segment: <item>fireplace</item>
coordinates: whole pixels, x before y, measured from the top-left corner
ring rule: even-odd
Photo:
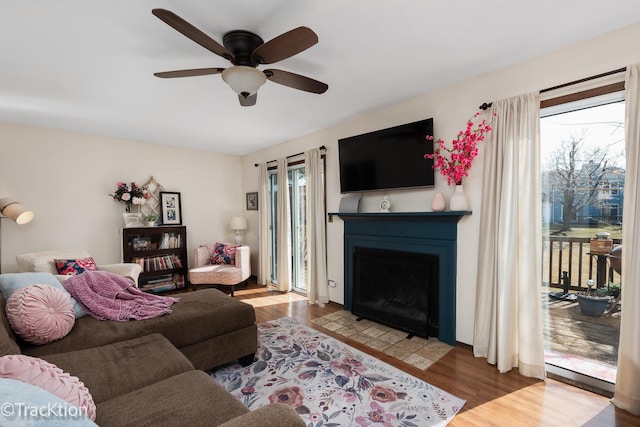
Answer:
[[[353,311],[357,315],[421,336],[433,336],[451,345],[455,344],[457,223],[464,216],[472,212],[447,212],[369,213],[334,213],[344,219],[344,284],[344,309]],[[419,271],[424,269],[424,277],[420,279],[409,279],[402,267],[398,270],[384,262],[378,264],[371,259],[379,256],[381,252],[387,252],[387,256],[399,255]],[[418,299],[415,294],[419,288],[427,289],[427,296],[409,304],[396,298],[397,294],[409,292],[411,299]],[[406,319],[401,319],[395,314],[400,311],[411,311],[414,317],[419,317],[420,326],[405,324]],[[413,290],[400,290],[407,280],[413,283]],[[359,301],[354,304],[354,298],[363,296],[365,304],[363,309]],[[364,281],[354,289],[355,279]],[[360,258],[365,253],[364,270]],[[375,290],[379,296],[371,296],[370,290]],[[379,273],[366,272],[375,268]],[[378,280],[384,273],[386,280]]]
[[[438,257],[433,255],[409,252],[357,247],[354,252],[354,269],[352,307],[353,314],[423,337],[438,336]]]

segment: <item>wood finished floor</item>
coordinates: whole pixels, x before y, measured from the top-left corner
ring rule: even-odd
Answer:
[[[467,401],[459,413],[449,425],[453,427],[468,426],[556,426],[560,427],[577,426],[601,427],[622,426],[640,426],[640,418],[616,408],[608,398],[549,378],[545,382],[523,377],[515,370],[502,374],[498,373],[495,367],[486,363],[485,359],[475,358],[470,347],[459,343],[441,359],[425,371],[419,369],[383,353],[366,347],[355,341],[313,324],[311,320],[342,309],[341,305],[331,303],[323,307],[311,305],[301,296],[294,293],[282,294],[250,283],[248,287],[234,291],[237,298],[254,306],[258,323],[287,316],[350,345],[433,385],[449,392]]]

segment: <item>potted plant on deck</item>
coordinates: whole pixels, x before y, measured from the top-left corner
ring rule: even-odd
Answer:
[[[602,296],[598,296],[596,292],[592,291],[593,281],[589,280],[588,289],[584,294],[580,293],[576,295],[579,306],[582,313],[588,316],[596,317],[600,317],[603,315],[607,308],[611,299],[609,295]]]

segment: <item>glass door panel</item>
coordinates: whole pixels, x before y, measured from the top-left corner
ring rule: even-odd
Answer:
[[[612,391],[617,368],[620,316],[619,299],[612,294],[621,284],[619,272],[614,271],[611,261],[611,250],[622,243],[622,208],[624,201],[624,102],[618,94],[618,99],[596,104],[593,98],[584,101],[589,105],[572,104],[541,111],[541,138],[543,245],[543,293],[545,356],[548,372],[600,390]],[[604,312],[597,316],[589,315],[580,301],[585,294],[604,300]],[[599,237],[604,241],[593,242]]]

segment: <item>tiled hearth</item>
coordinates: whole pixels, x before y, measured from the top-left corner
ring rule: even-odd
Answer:
[[[316,325],[353,340],[373,349],[380,351],[390,356],[403,361],[420,369],[425,370],[448,352],[453,347],[432,337],[428,339],[415,336],[407,340],[407,332],[396,330],[384,325],[368,320],[357,321],[357,317],[347,310],[341,310],[310,321]]]

